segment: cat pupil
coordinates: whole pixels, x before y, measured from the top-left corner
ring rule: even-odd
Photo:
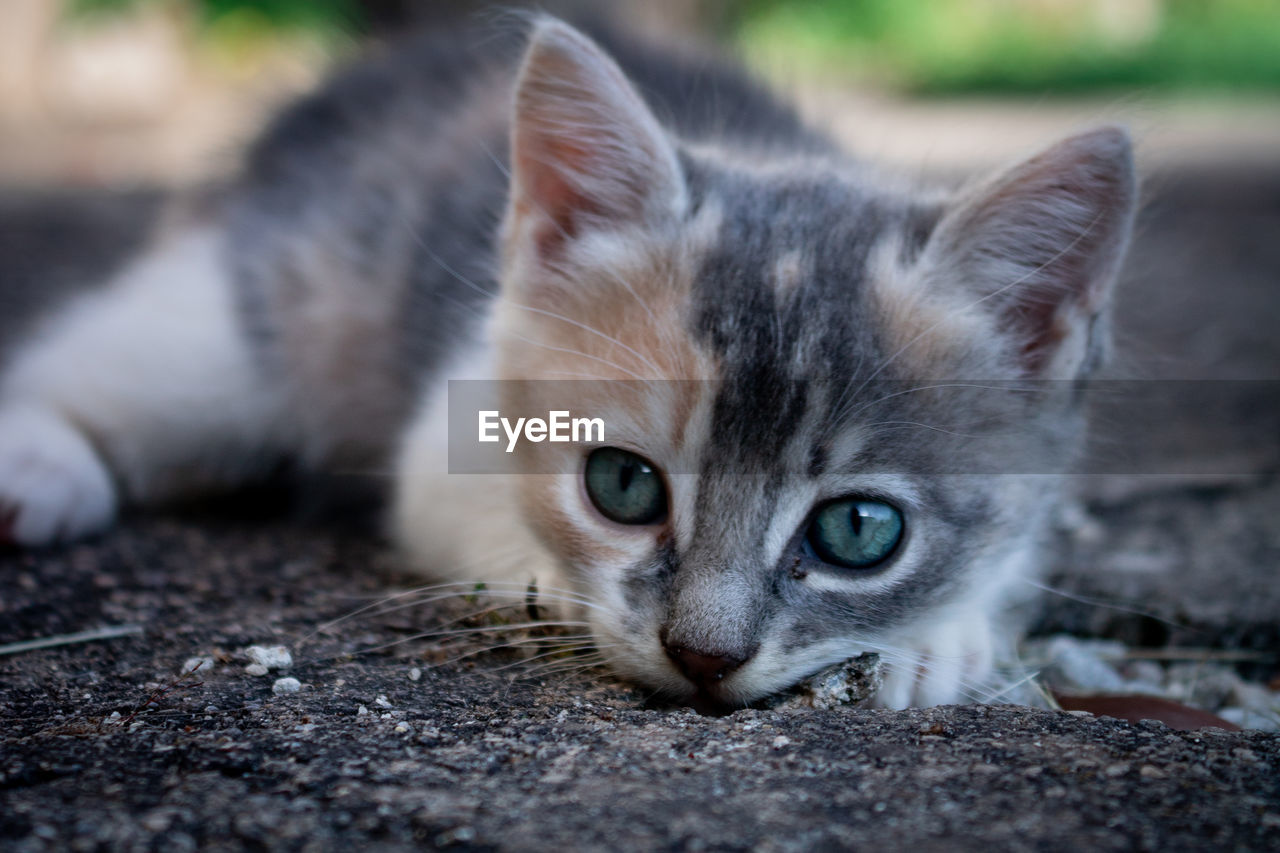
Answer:
[[[620,468],[619,475],[619,484],[622,491],[628,490],[635,475],[635,466],[633,462],[627,462]]]
[[[863,517],[860,507],[855,503],[850,509],[850,524],[855,536],[861,536]]]

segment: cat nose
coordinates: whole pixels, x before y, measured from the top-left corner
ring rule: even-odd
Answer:
[[[668,656],[688,679],[701,688],[708,688],[739,667],[748,659],[749,655],[738,655],[700,652],[678,644],[664,643],[665,651]]]

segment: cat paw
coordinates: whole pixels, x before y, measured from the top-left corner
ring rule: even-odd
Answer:
[[[38,409],[13,407],[0,410],[0,542],[32,547],[76,539],[99,531],[109,526],[116,513],[117,497],[111,478],[96,452],[85,437],[64,419],[53,413]]]
[[[959,703],[977,700],[989,686],[993,670],[993,642],[991,621],[985,616],[974,616],[936,624],[894,644],[894,651],[887,661],[883,685],[873,701],[877,707],[897,709]]]

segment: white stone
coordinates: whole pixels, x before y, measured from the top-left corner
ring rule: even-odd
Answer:
[[[215,660],[209,656],[196,656],[187,659],[182,665],[180,671],[180,675],[186,675],[197,673],[202,675],[210,672],[215,667]]]
[[[286,668],[292,665],[292,657],[290,651],[285,646],[259,646],[255,645],[247,648],[244,653],[252,663],[261,665],[269,669],[279,669]]]

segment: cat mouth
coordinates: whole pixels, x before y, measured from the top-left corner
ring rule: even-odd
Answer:
[[[724,717],[744,708],[752,707],[751,703],[731,700],[722,695],[718,695],[704,688],[698,687],[691,693],[679,694],[667,691],[656,694],[644,702],[644,707],[659,710],[670,710],[676,708],[689,708],[701,716],[714,717]]]
[[[744,707],[741,703],[731,703],[705,690],[700,688],[689,698],[684,701],[686,705],[702,716],[719,717],[727,716]]]

